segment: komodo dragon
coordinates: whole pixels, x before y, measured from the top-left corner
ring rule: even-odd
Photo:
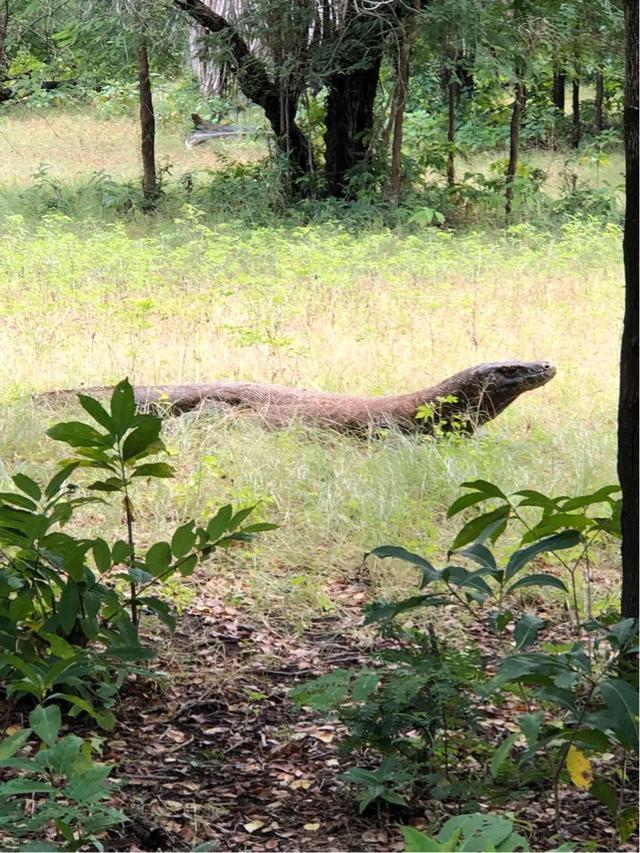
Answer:
[[[481,364],[464,370],[431,387],[413,393],[389,396],[362,397],[260,384],[226,381],[180,385],[141,386],[134,390],[139,410],[163,409],[177,415],[201,407],[223,406],[257,412],[268,425],[282,427],[296,420],[353,432],[362,432],[377,427],[393,427],[405,432],[432,432],[436,423],[444,430],[456,428],[469,432],[497,416],[521,394],[546,384],[556,373],[555,367],[550,362],[507,362]],[[64,390],[34,395],[35,401],[54,402],[71,398],[78,391]],[[107,387],[81,389],[82,393],[104,396],[111,390]],[[419,418],[421,407],[427,407],[431,414],[425,418]]]

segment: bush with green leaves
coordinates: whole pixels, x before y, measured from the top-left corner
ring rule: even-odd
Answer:
[[[454,540],[447,562],[441,569],[422,556],[396,546],[377,547],[368,556],[400,559],[419,571],[419,591],[397,602],[374,602],[365,610],[365,624],[378,624],[384,633],[403,639],[399,649],[390,652],[394,667],[353,672],[340,669],[294,691],[296,700],[322,711],[334,710],[349,729],[348,745],[364,745],[424,769],[429,754],[412,748],[417,736],[445,766],[447,782],[451,782],[447,756],[439,752],[439,742],[451,749],[446,727],[464,732],[477,760],[490,759],[485,785],[499,784],[501,775],[509,768],[525,786],[529,780],[544,778],[553,791],[557,825],[561,815],[560,786],[571,781],[579,788],[588,789],[611,813],[623,842],[635,830],[635,809],[629,805],[625,784],[630,754],[638,752],[637,626],[637,621],[598,611],[590,578],[593,553],[606,537],[619,537],[620,513],[619,486],[606,486],[589,495],[552,497],[527,489],[508,496],[494,484],[481,480],[465,483],[466,492],[449,507],[449,517],[480,507],[462,526]],[[443,664],[457,656],[447,645],[434,657],[430,636],[418,628],[431,607],[459,610],[459,645],[469,649],[475,642],[471,628],[480,624],[495,637],[497,664],[494,676],[486,681],[479,655],[465,654],[466,667],[458,672]],[[488,699],[513,691],[528,709],[517,718],[519,730],[509,736],[489,755],[472,742],[473,689]],[[541,644],[541,632],[550,626],[529,606],[548,591],[562,596],[563,611],[554,630],[562,632],[558,642]],[[421,772],[421,779],[431,785],[432,797],[463,796],[455,784],[439,784],[437,774]],[[618,760],[594,780],[590,757],[612,752]],[[412,629],[392,627],[396,618],[410,616],[415,625]],[[497,552],[503,536],[518,529],[516,541]],[[413,649],[406,642],[408,635],[424,638]],[[540,561],[543,555],[555,562],[554,570]],[[516,765],[508,758],[517,748]],[[529,574],[523,572],[532,563],[537,564]]]
[[[50,438],[70,446],[72,453],[46,485],[18,472],[12,479],[16,489],[0,493],[0,674],[10,697],[33,696],[39,702],[55,697],[71,704],[73,714],[87,712],[107,730],[115,724],[111,707],[129,665],[154,658],[155,650],[142,644],[137,631],[142,608],[173,628],[176,622],[170,604],[161,594],[162,584],[172,578],[189,577],[199,563],[217,550],[233,543],[250,541],[255,534],[274,528],[270,523],[245,524],[254,506],[235,511],[231,505],[222,506],[212,518],[200,524],[190,520],[177,527],[169,538],[142,549],[136,541],[134,501],[135,485],[151,478],[173,477],[173,466],[154,458],[166,451],[160,436],[162,417],[137,411],[133,389],[126,379],[115,387],[108,412],[98,400],[79,394],[79,403],[95,424],[76,421],[55,424],[47,432]],[[125,527],[123,537],[109,543],[100,537],[65,532],[64,528],[83,506],[104,504],[108,496],[121,501]],[[99,477],[82,489],[70,480],[85,469],[95,472]]]
[[[525,838],[515,831],[512,819],[508,816],[488,814],[463,814],[448,819],[443,825],[435,839],[408,825],[402,828],[407,853],[436,853],[436,851],[470,851],[470,853],[484,853],[488,851],[526,851],[530,849]],[[571,850],[572,846],[564,846],[560,850]]]
[[[92,743],[73,734],[60,735],[61,711],[57,705],[37,706],[29,715],[29,727],[17,731],[0,741],[0,767],[17,774],[0,784],[0,838],[6,833],[13,844],[20,840],[34,839],[32,844],[19,849],[43,850],[47,849],[81,850],[90,844],[104,850],[97,837],[109,829],[124,822],[127,817],[119,810],[108,803],[116,788],[109,778],[113,766],[94,761]],[[34,752],[33,735],[40,740],[39,748]],[[46,845],[41,842],[45,829],[48,837]],[[55,826],[56,840],[50,836]]]
[[[291,695],[297,703],[323,713],[335,714],[349,732],[341,745],[343,751],[370,763],[372,750],[383,757],[378,769],[359,767],[348,770],[342,778],[364,788],[358,799],[361,811],[375,799],[397,804],[407,804],[403,795],[412,789],[429,789],[433,796],[469,800],[474,784],[466,770],[460,775],[456,770],[458,756],[476,740],[475,723],[480,716],[480,700],[474,688],[483,675],[477,650],[462,652],[438,641],[431,625],[426,631],[400,627],[387,619],[382,630],[385,646],[372,653],[372,667],[355,671],[338,669],[294,689]]]

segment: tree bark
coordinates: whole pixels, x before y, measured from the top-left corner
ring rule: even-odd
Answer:
[[[639,250],[638,227],[639,138],[638,133],[638,0],[625,0],[626,66],[624,115],[624,134],[626,173],[626,212],[623,249],[625,274],[625,308],[620,360],[620,386],[618,416],[618,474],[622,492],[622,579],[621,616],[638,618],[638,462],[638,407],[639,401],[638,378],[638,318],[639,281],[638,260]]]
[[[593,130],[595,134],[602,132],[604,125],[604,75],[602,69],[600,68],[596,71],[595,87],[594,110],[594,121]]]
[[[298,103],[301,91],[300,87],[292,87],[285,92],[271,79],[262,61],[249,47],[233,26],[224,18],[210,9],[200,0],[174,0],[175,5],[184,11],[207,31],[215,34],[224,32],[228,34],[232,66],[243,94],[250,100],[262,107],[276,137],[279,151],[287,157],[293,178],[303,177],[314,170],[309,154],[311,149],[308,140],[295,121]]]
[[[563,116],[565,109],[565,98],[566,76],[566,72],[554,70],[553,74],[552,91],[552,99],[553,105]]]
[[[514,100],[513,104],[510,131],[510,149],[509,160],[506,174],[505,207],[505,214],[508,219],[512,212],[512,205],[514,194],[514,182],[517,170],[519,155],[519,145],[522,114],[524,107],[524,84],[519,80],[515,83],[514,90]]]
[[[394,100],[395,104],[390,175],[390,187],[389,196],[392,203],[397,204],[400,195],[401,177],[401,155],[402,149],[404,116],[409,85],[411,49],[413,38],[414,21],[407,21],[404,26],[398,51],[397,72],[397,96]]]
[[[381,60],[381,49],[378,55],[372,57],[367,67],[332,75],[327,82],[329,90],[326,109],[325,160],[327,193],[331,196],[343,198],[349,195],[348,174],[354,167],[363,163],[367,154],[373,127],[373,109],[378,83]]]
[[[577,148],[579,147],[581,139],[580,102],[580,81],[578,78],[574,78],[572,84],[572,132],[571,141],[572,147]]]
[[[459,97],[459,84],[454,74],[450,74],[448,86],[448,130],[447,137],[449,145],[447,165],[447,185],[452,187],[455,183],[455,151],[456,121],[456,108]]]
[[[158,195],[158,189],[155,160],[155,120],[150,79],[147,45],[143,39],[138,42],[137,54],[140,114],[141,144],[141,151],[143,170],[143,194],[146,204],[152,204]]]

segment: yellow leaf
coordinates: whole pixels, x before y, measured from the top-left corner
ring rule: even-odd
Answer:
[[[590,788],[593,778],[591,763],[584,753],[571,745],[567,754],[566,764],[573,782],[578,788],[586,790]]]
[[[313,784],[312,780],[303,779],[299,779],[292,782],[290,788],[295,790],[298,789],[302,789],[307,790]]]
[[[306,823],[308,824],[304,824],[303,829],[309,831],[316,831],[320,828],[320,824],[318,823]]]
[[[247,832],[252,833],[265,826],[265,822],[258,820],[256,820],[245,824],[244,823],[243,827]]]

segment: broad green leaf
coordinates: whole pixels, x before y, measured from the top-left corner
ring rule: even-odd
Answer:
[[[273,530],[278,529],[279,525],[274,523],[266,522],[261,522],[255,524],[249,525],[243,528],[242,531],[245,534],[251,534]]]
[[[0,763],[12,758],[22,747],[28,739],[32,731],[30,728],[26,728],[6,737],[0,741]]]
[[[616,790],[608,781],[601,777],[597,777],[593,782],[590,789],[590,794],[603,803],[611,815],[616,815],[618,808],[618,798]]]
[[[529,575],[517,581],[505,591],[505,594],[511,593],[518,589],[531,586],[544,587],[549,587],[561,590],[565,593],[569,592],[562,580],[551,575],[541,573]]]
[[[225,505],[219,509],[214,517],[210,519],[207,525],[207,533],[210,540],[214,542],[222,536],[226,530],[233,516],[233,509],[231,505]]]
[[[489,499],[486,494],[479,492],[473,492],[471,493],[462,495],[451,504],[447,511],[447,516],[448,518],[452,517],[468,507]]]
[[[458,551],[464,546],[477,540],[482,540],[496,535],[501,526],[505,523],[509,516],[511,511],[509,505],[505,504],[496,509],[478,516],[467,523],[458,533],[451,547],[451,551]]]
[[[146,463],[136,466],[130,475],[133,477],[172,478],[175,474],[175,469],[170,464],[163,462],[156,462],[154,463]]]
[[[493,497],[502,499],[506,501],[508,500],[507,495],[498,487],[494,484],[484,480],[480,479],[479,480],[463,482],[461,487],[472,489],[482,493],[489,497]]]
[[[126,542],[122,540],[118,540],[113,546],[112,551],[112,559],[115,564],[124,563],[131,556],[132,550],[131,546]]]
[[[514,639],[517,649],[523,649],[534,643],[541,628],[545,625],[546,622],[533,614],[524,613],[517,622],[514,629]]]
[[[4,783],[0,784],[0,797],[6,797],[23,794],[49,793],[51,794],[56,793],[57,789],[52,785],[23,778],[15,778]],[[42,849],[38,846],[38,850]]]
[[[112,565],[112,561],[111,552],[106,541],[100,538],[97,538],[93,540],[92,551],[93,557],[98,571],[102,574],[110,569]]]
[[[384,620],[389,620],[402,613],[419,607],[438,606],[445,606],[451,604],[450,599],[435,595],[423,595],[419,596],[415,596],[393,603],[373,604],[367,611],[363,625],[367,625]]]
[[[627,682],[621,679],[614,679],[608,678],[600,686],[600,692],[609,710],[609,714],[615,725],[614,731],[624,745],[638,752],[638,728],[639,696],[638,691]]]
[[[80,464],[80,462],[75,461],[65,465],[60,471],[59,470],[49,482],[45,490],[46,496],[51,499],[59,492],[61,487],[64,483]]]
[[[490,767],[491,774],[493,778],[497,777],[501,768],[521,733],[517,732],[507,737],[495,751],[492,757]]]
[[[575,530],[566,530],[558,534],[541,539],[531,545],[516,551],[512,554],[507,564],[505,578],[508,581],[522,568],[536,556],[541,553],[548,552],[552,552],[574,547],[579,544],[581,540],[580,533]]]
[[[87,395],[78,394],[78,399],[82,407],[96,422],[110,433],[114,432],[114,425],[112,419],[99,401]]]
[[[29,722],[31,727],[36,734],[46,745],[51,746],[55,743],[60,729],[61,721],[61,713],[60,708],[56,705],[49,705],[45,706],[39,705],[29,714]]]
[[[638,811],[636,806],[629,806],[621,811],[616,822],[621,842],[625,843],[636,830],[638,826]]]
[[[92,427],[82,422],[68,422],[56,424],[46,431],[48,436],[54,440],[63,442],[73,447],[85,447],[92,448],[107,447],[111,445],[109,438],[100,433]]]
[[[77,584],[73,581],[69,580],[63,589],[59,604],[58,613],[58,619],[61,627],[66,634],[70,633],[74,626],[80,607],[80,598]]]
[[[28,498],[23,494],[7,492],[2,492],[0,495],[0,501],[29,511],[33,511],[37,510],[37,504],[32,500]]]
[[[459,556],[464,556],[472,560],[482,567],[488,570],[493,574],[497,571],[497,565],[494,557],[490,550],[482,543],[475,543],[468,548],[456,552]]]
[[[410,826],[402,826],[401,830],[404,836],[406,853],[439,853],[449,848],[439,843],[425,834]]]
[[[560,507],[563,512],[568,512],[591,505],[605,502],[609,502],[611,495],[620,492],[620,485],[609,485],[602,488],[593,493],[587,495],[579,496],[567,499]]]
[[[521,714],[518,718],[518,722],[523,733],[527,741],[529,748],[533,747],[537,743],[539,736],[540,728],[544,718],[544,711],[537,711],[537,712]]]
[[[166,571],[170,565],[172,557],[170,545],[166,542],[161,542],[156,543],[150,547],[145,556],[145,568],[149,571],[156,577]]]
[[[421,570],[423,577],[422,587],[426,586],[427,583],[441,579],[441,574],[432,564],[422,557],[408,551],[402,547],[392,546],[382,546],[372,550],[364,557],[372,556],[380,558],[396,558],[415,566]]]
[[[136,415],[136,406],[133,388],[126,378],[115,387],[110,401],[111,417],[116,433],[121,437],[129,429],[133,420]]]
[[[523,497],[523,500],[519,502],[518,506],[520,507],[527,506],[538,507],[549,510],[553,510],[556,505],[556,499],[553,499],[535,490],[526,489],[515,492],[515,495]]]
[[[12,478],[13,481],[17,488],[26,494],[36,502],[40,500],[42,496],[42,493],[39,485],[32,479],[22,473],[17,473]]]
[[[188,521],[176,529],[172,537],[171,544],[171,551],[174,557],[181,558],[191,551],[195,544],[196,540],[196,535],[193,521]]]
[[[122,456],[125,462],[148,450],[157,442],[162,425],[162,419],[158,418],[152,421],[148,421],[137,427],[127,436],[123,444],[122,451]]]
[[[180,572],[181,576],[186,577],[192,574],[195,569],[197,565],[198,559],[197,555],[194,554],[182,559],[178,567],[178,571]]]

